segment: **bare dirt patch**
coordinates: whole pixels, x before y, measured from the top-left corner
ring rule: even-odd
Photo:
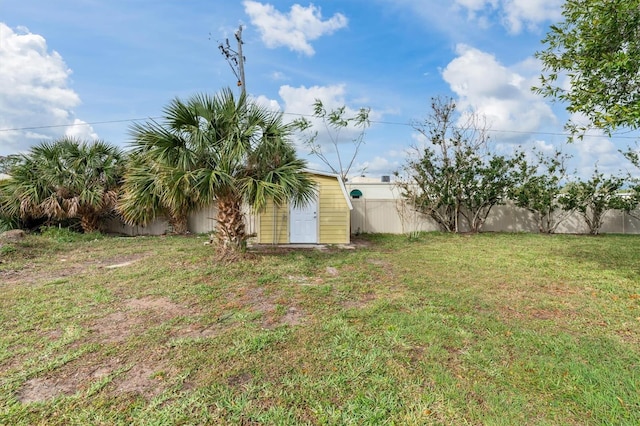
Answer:
[[[107,269],[111,269],[125,267],[130,266],[148,257],[149,253],[137,253],[104,259],[97,262],[97,267],[102,267]]]
[[[236,388],[240,388],[244,387],[249,384],[253,380],[253,376],[248,372],[242,372],[244,373],[237,374],[229,377],[227,380],[228,385]]]
[[[95,340],[108,343],[115,343],[127,340],[130,336],[144,332],[151,324],[155,325],[160,324],[178,316],[192,314],[193,312],[182,306],[176,304],[165,298],[146,297],[139,299],[130,299],[125,301],[120,309],[100,319],[90,326],[90,330],[94,336]]]
[[[296,283],[301,286],[316,286],[324,284],[324,280],[320,277],[316,277],[296,276],[291,275],[287,276],[288,281],[289,280]]]
[[[24,268],[16,270],[10,270],[0,271],[0,283],[8,285],[33,285],[64,280],[70,276],[77,275],[85,272],[86,268],[80,265],[74,264],[64,265],[60,266],[56,264],[54,259],[52,268],[46,270],[36,265],[28,264]]]
[[[339,272],[337,268],[329,266],[329,267],[326,268],[326,274],[330,276],[335,277],[339,275]]]
[[[17,395],[18,400],[24,403],[37,402],[42,402],[60,396],[69,396],[74,394],[79,391],[84,390],[93,382],[105,377],[122,366],[122,361],[115,358],[99,361],[90,358],[88,359],[80,359],[70,363],[59,369],[43,377],[36,377],[29,380],[23,384]]]
[[[351,238],[351,245],[355,246],[357,248],[364,248],[371,247],[375,244],[367,238],[361,235],[352,235]]]
[[[135,311],[145,310],[154,312],[162,315],[163,316],[174,317],[176,316],[190,314],[191,312],[185,307],[177,304],[164,297],[158,298],[150,296],[139,299],[130,299],[125,302],[124,305],[128,310]]]
[[[376,300],[377,298],[376,294],[372,293],[367,293],[363,295],[358,299],[346,301],[342,304],[346,308],[355,308],[359,309],[368,306],[372,302]]]
[[[18,229],[13,229],[15,230],[11,230],[1,233],[0,234],[0,246],[2,243],[9,242],[7,243],[17,242],[24,239],[26,236],[26,232],[22,230]]]
[[[250,305],[252,310],[263,314],[263,320],[262,324],[263,328],[270,329],[283,325],[288,325],[293,326],[302,324],[306,318],[306,314],[300,309],[294,306],[289,306],[284,315],[278,313],[279,302],[281,302],[279,294],[266,295],[264,288],[252,288],[247,290],[243,299],[244,303]]]
[[[43,402],[61,395],[67,396],[76,393],[76,384],[70,383],[68,381],[56,378],[34,378],[25,383],[18,393],[17,398],[20,402],[24,403]]]
[[[95,272],[96,268],[101,269],[110,269],[130,266],[146,258],[150,254],[144,253],[129,254],[105,259],[87,258],[87,253],[67,252],[51,259],[47,263],[47,267],[43,269],[42,265],[29,263],[20,269],[9,269],[0,271],[0,283],[8,285],[19,284],[23,285],[27,284],[31,285],[67,279],[67,277]]]
[[[136,364],[124,375],[114,379],[115,393],[132,393],[141,395],[147,398],[151,398],[164,390],[165,386],[164,382],[165,376],[164,372],[160,373],[160,366],[156,365],[155,368],[145,364]]]
[[[280,320],[280,324],[285,325],[289,325],[293,326],[302,324],[305,319],[305,315],[303,311],[295,307],[289,307],[286,313]]]
[[[2,270],[4,271],[0,271],[0,283],[7,284],[14,284],[20,282],[20,279],[21,271],[15,270]]]
[[[26,381],[16,396],[22,403],[40,402],[61,396],[69,396],[88,389],[93,383],[113,375],[112,382],[108,386],[109,391],[117,394],[126,393],[134,393],[150,398],[164,390],[164,379],[167,373],[158,374],[166,364],[162,360],[165,354],[159,353],[152,358],[141,361],[116,358],[98,359],[97,355],[86,355],[42,377],[36,377]],[[179,316],[194,313],[186,307],[181,306],[163,297],[150,297],[128,299],[118,306],[118,310],[94,322],[89,329],[92,333],[91,340],[101,343],[116,343],[124,341],[137,334],[142,334],[150,327]],[[214,331],[200,326],[196,333],[202,336],[213,335]],[[197,330],[190,330],[195,334]]]
[[[273,312],[277,307],[276,298],[277,300],[277,295],[266,295],[263,288],[257,287],[259,288],[251,288],[247,289],[243,296],[241,297],[241,301],[245,304],[250,306],[253,311],[265,313]]]
[[[153,367],[145,363],[138,363],[132,364],[121,358],[112,358],[101,360],[90,356],[81,358],[43,377],[37,377],[26,381],[16,395],[18,400],[23,403],[43,402],[62,396],[70,396],[80,392],[85,392],[91,385],[113,374],[113,381],[108,387],[111,393],[134,393],[150,398],[161,392],[165,386],[163,382],[164,374],[155,374],[162,369],[162,363],[155,362]]]
[[[307,320],[307,316],[304,311],[296,307],[292,306],[287,309],[284,315],[279,315],[275,312],[270,312],[265,318],[262,324],[262,327],[269,330],[285,325],[290,326],[297,326],[303,324]]]
[[[206,338],[215,337],[221,334],[224,331],[225,327],[219,324],[215,324],[211,326],[204,326],[200,324],[194,324],[189,326],[180,328],[173,331],[172,334],[175,338]]]
[[[576,311],[571,309],[549,309],[529,307],[518,309],[508,305],[501,310],[504,318],[514,318],[528,320],[534,319],[535,320],[564,320],[576,318],[578,315]]]

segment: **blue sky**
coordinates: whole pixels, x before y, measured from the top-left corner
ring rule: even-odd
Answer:
[[[67,134],[83,138],[99,138],[126,148],[131,120],[161,116],[162,108],[174,97],[186,98],[199,92],[215,93],[227,85],[236,90],[236,79],[216,46],[227,38],[233,43],[239,24],[243,29],[247,91],[253,98],[284,111],[289,118],[311,113],[314,100],[319,97],[328,107],[346,105],[349,111],[369,106],[373,122],[352,171],[374,177],[391,173],[405,163],[407,147],[422,142],[410,124],[427,116],[432,96],[452,96],[461,108],[473,109],[486,117],[496,149],[506,153],[518,146],[548,150],[559,147],[573,156],[570,165],[580,176],[588,176],[596,163],[601,171],[614,173],[629,167],[617,150],[635,142],[627,133],[610,139],[595,134],[566,147],[562,128],[567,116],[562,106],[533,94],[530,89],[540,74],[540,63],[533,57],[550,24],[560,19],[561,0],[319,0],[312,3],[299,1],[145,0],[0,0],[0,156],[24,151],[38,142]],[[328,169],[300,145],[300,152],[314,169]],[[343,157],[351,156],[348,131],[342,136]]]

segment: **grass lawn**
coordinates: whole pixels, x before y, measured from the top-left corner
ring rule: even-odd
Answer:
[[[75,236],[55,230],[0,247],[0,425],[130,424],[405,425],[636,425],[640,424],[640,236],[579,236],[508,234],[457,235],[425,234],[411,240],[404,236],[365,236],[356,250],[262,250],[233,265],[218,264],[204,237],[125,237]]]

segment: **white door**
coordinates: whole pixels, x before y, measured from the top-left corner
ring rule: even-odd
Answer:
[[[314,244],[318,242],[318,223],[317,219],[318,213],[317,209],[318,205],[317,200],[314,199],[309,201],[306,205],[295,207],[291,206],[290,211],[290,243],[301,243]]]

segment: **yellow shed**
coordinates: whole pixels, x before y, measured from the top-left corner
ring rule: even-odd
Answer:
[[[295,207],[291,205],[276,205],[272,202],[268,204],[265,210],[259,214],[258,237],[258,244],[350,244],[350,214],[353,207],[349,198],[343,181],[338,175],[314,171],[306,171],[316,183],[316,195],[312,201],[304,206]]]

